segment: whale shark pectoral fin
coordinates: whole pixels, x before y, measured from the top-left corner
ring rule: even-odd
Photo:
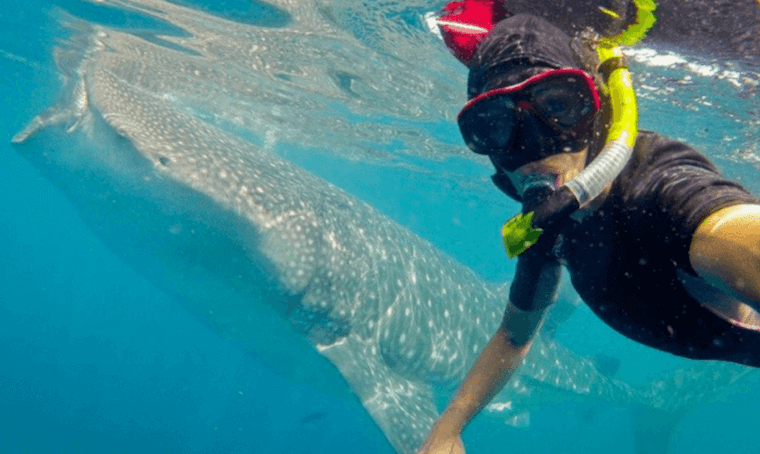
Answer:
[[[431,387],[424,383],[407,379],[394,372],[382,359],[373,343],[367,343],[352,335],[350,335],[329,346],[317,346],[318,350],[336,365],[364,406],[389,441],[398,452],[404,454],[414,454],[424,441],[438,415]]]
[[[83,79],[78,79],[72,90],[72,96],[67,105],[61,106],[55,106],[36,116],[20,131],[12,137],[11,142],[18,144],[23,143],[30,137],[39,131],[48,127],[62,125],[66,125],[64,129],[69,133],[81,129],[88,131],[92,124],[92,114],[89,108],[88,96],[84,81]]]

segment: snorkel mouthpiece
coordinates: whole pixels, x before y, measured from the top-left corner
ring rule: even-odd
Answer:
[[[555,227],[579,208],[579,204],[575,196],[566,186],[562,186],[547,197],[532,211],[524,212],[531,209],[531,205],[525,204],[525,210],[505,223],[502,228],[502,235],[505,247],[509,257],[513,258],[520,254],[536,243],[543,232]]]
[[[529,183],[523,192],[521,197],[525,208],[524,212],[533,211],[533,207],[537,207],[546,199],[556,191],[555,187],[548,181],[542,179]]]

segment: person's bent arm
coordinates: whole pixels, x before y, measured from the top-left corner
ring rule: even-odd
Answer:
[[[531,311],[524,311],[509,303],[505,312],[501,325],[480,354],[451,403],[435,424],[427,440],[419,451],[420,454],[456,454],[465,452],[460,437],[462,431],[467,424],[503,387],[520,364],[531,346],[531,340],[538,328],[548,307],[551,303],[559,279],[558,268],[552,268],[541,274],[541,284],[535,295],[536,303]]]

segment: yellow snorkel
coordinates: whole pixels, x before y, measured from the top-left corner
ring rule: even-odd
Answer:
[[[597,51],[601,63],[599,69],[606,81],[606,88],[610,97],[611,120],[605,144],[601,152],[580,174],[553,193],[532,212],[520,214],[509,220],[502,228],[502,235],[508,255],[513,258],[523,252],[537,242],[543,230],[562,220],[600,195],[604,190],[621,172],[631,157],[638,130],[638,115],[636,98],[631,79],[620,44],[632,44],[638,41],[654,23],[653,11],[655,7],[653,0],[634,0],[637,7],[637,22],[618,35],[601,39]]]
[[[620,173],[632,154],[638,130],[638,117],[637,104],[630,73],[624,62],[624,55],[619,47],[607,47],[602,43],[597,50],[601,61],[600,70],[605,78],[610,100],[611,112],[611,120],[605,144],[601,152],[588,167],[575,178],[565,185],[575,196],[581,208],[601,194],[606,185],[610,184]]]

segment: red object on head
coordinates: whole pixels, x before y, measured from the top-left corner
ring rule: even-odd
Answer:
[[[436,20],[445,42],[455,57],[464,64],[468,65],[483,38],[487,35],[496,23],[513,15],[505,8],[502,0],[458,0],[447,3]]]

